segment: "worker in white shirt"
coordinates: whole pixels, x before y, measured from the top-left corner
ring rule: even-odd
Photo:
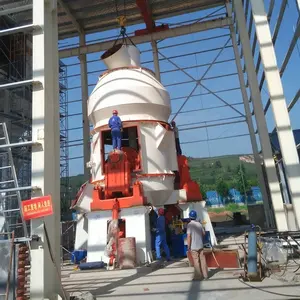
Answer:
[[[175,121],[172,121],[171,123],[173,131],[174,131],[175,141],[177,155],[182,155],[182,153],[180,145],[179,134],[178,129],[176,125]]]
[[[202,280],[202,279],[206,280],[208,277],[208,272],[206,260],[203,250],[204,246],[203,239],[204,241],[205,231],[203,227],[199,221],[197,221],[197,211],[191,210],[189,214],[190,222],[187,226],[187,237],[188,251],[191,251],[192,256],[194,264],[194,276],[193,280]]]

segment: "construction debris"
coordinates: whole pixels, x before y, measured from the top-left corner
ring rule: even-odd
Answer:
[[[92,300],[97,299],[89,292],[74,292],[70,298],[70,300]]]

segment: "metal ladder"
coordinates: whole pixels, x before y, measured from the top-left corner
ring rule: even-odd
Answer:
[[[23,230],[23,237],[28,238],[28,231],[27,227],[26,222],[21,211],[22,200],[20,191],[39,189],[36,187],[29,186],[27,187],[20,187],[19,185],[15,167],[13,158],[12,149],[14,147],[18,147],[31,146],[39,143],[35,143],[31,141],[22,142],[18,143],[10,143],[7,127],[5,123],[0,123],[0,157],[6,161],[8,165],[0,165],[0,174],[2,178],[5,176],[4,172],[7,172],[7,179],[3,181],[0,181],[0,213],[4,218],[7,232],[16,231],[17,228],[22,226]],[[21,218],[21,223],[18,222]]]

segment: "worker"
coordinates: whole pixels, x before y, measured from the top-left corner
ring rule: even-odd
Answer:
[[[166,255],[167,262],[168,261],[170,261],[170,252],[169,248],[167,244],[166,237],[166,230],[165,226],[166,226],[164,214],[164,210],[163,208],[159,208],[158,211],[158,216],[156,224],[156,231],[155,242],[156,254],[156,258],[157,260],[161,260],[161,253],[160,249],[162,245],[162,247]]]
[[[157,211],[156,211],[151,203],[147,203],[149,215],[150,224],[151,240],[151,250],[155,250],[155,241],[156,233],[155,235],[156,229],[156,225],[158,216]]]
[[[118,112],[117,110],[113,110],[113,114],[108,123],[109,127],[111,130],[112,142],[113,150],[117,150],[115,149],[121,150],[121,141],[123,128],[122,127],[122,123],[120,117],[118,116]]]
[[[179,135],[178,129],[176,125],[175,121],[172,121],[171,123],[173,131],[174,131],[175,141],[175,143],[177,155],[182,155],[182,152],[180,144]]]
[[[206,261],[203,250],[204,245],[203,240],[205,235],[205,231],[202,225],[197,219],[197,211],[191,210],[189,214],[190,222],[187,226],[187,237],[188,251],[191,251],[192,256],[194,264],[194,276],[193,280],[202,280],[204,277],[205,281],[208,277],[208,273]]]

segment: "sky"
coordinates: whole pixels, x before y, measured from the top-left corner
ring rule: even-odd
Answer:
[[[159,51],[177,65],[182,68],[211,63],[227,41],[227,46],[215,62],[228,61],[213,65],[201,82],[202,86],[198,86],[175,119],[180,130],[180,137],[184,154],[188,156],[203,158],[234,154],[245,154],[252,153],[247,124],[240,121],[244,118],[229,107],[225,103],[234,104],[234,108],[244,114],[242,100],[231,41],[228,42],[229,36],[229,29],[223,28],[168,39],[158,42]],[[69,148],[69,155],[70,159],[69,168],[70,175],[83,174],[83,147],[76,144],[82,144],[82,129],[73,129],[81,127],[82,121],[80,70],[79,60],[76,56],[62,60],[67,65],[68,83],[68,111],[69,145],[78,145]],[[170,93],[172,113],[176,113],[196,85],[188,76],[179,70],[172,72],[167,72],[176,69],[169,61],[160,56],[161,81]],[[293,35],[298,16],[296,1],[291,0],[288,4],[275,46],[278,66],[282,64]],[[291,102],[299,88],[300,42],[295,49],[282,79],[284,91],[287,103]],[[99,75],[105,70],[105,66],[100,59],[101,53],[87,54],[89,93],[91,93],[98,80]],[[183,22],[192,23],[217,9],[211,9],[205,11],[187,14],[162,20],[156,23],[167,23],[173,25]],[[142,66],[154,70],[153,59],[150,43],[137,45],[142,53],[141,58]],[[93,43],[105,39],[111,39],[119,34],[119,29],[92,34],[86,36],[87,43]],[[300,128],[300,106],[298,102],[290,113],[291,123],[294,130]],[[197,80],[202,77],[208,66],[192,68],[184,71]],[[270,24],[272,33],[279,13],[281,1],[276,1]],[[78,38],[73,38],[59,42],[60,49],[78,46]],[[269,132],[273,131],[274,125],[273,114],[270,106],[266,116]],[[262,100],[264,107],[268,99],[268,89],[265,81],[262,91]],[[145,27],[144,24],[126,27],[128,34]],[[203,128],[206,125],[226,123],[231,121],[237,122],[233,124]],[[207,92],[208,90],[220,91],[228,89],[232,91],[216,93],[221,99]],[[257,60],[259,50],[256,46],[255,63]],[[262,75],[262,66],[258,74],[259,82]],[[190,130],[183,130],[191,127],[203,127]],[[268,11],[268,5],[269,1],[265,1],[266,11]],[[255,31],[253,26],[251,42]],[[225,12],[225,9],[217,12],[217,14]]]

